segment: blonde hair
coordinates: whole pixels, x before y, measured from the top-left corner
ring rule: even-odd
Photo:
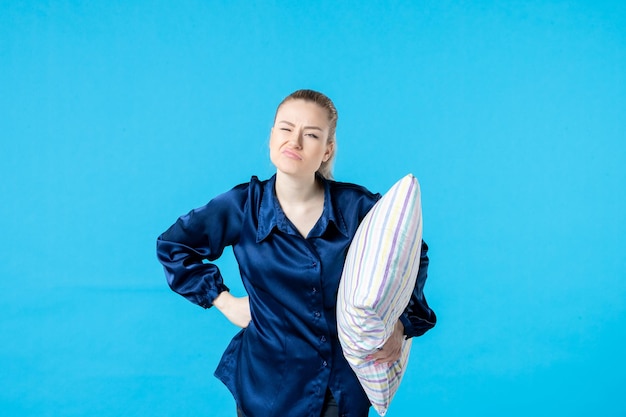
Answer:
[[[336,130],[338,115],[335,105],[329,97],[317,91],[306,89],[302,89],[294,92],[284,98],[278,106],[276,111],[277,113],[282,105],[288,101],[298,99],[315,103],[327,111],[329,123],[329,132],[327,140],[327,144],[332,144],[332,149],[328,160],[323,162],[317,172],[325,178],[328,179],[333,179],[332,171],[337,147],[336,142]]]

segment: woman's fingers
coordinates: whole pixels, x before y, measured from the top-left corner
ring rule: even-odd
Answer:
[[[373,360],[377,363],[392,363],[396,361],[400,358],[402,346],[404,338],[404,328],[401,322],[398,321],[391,336],[383,346],[381,349],[366,357],[367,360]]]

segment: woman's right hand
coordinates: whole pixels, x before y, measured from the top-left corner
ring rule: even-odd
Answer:
[[[241,328],[246,328],[249,324],[251,320],[251,315],[250,311],[249,298],[248,296],[242,297],[235,297],[228,291],[223,291],[214,299],[213,304],[231,323]]]

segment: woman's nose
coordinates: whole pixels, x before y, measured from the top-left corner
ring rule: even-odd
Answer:
[[[303,138],[302,132],[298,130],[294,130],[290,138],[290,143],[291,143],[293,147],[300,148],[302,147],[302,136]]]

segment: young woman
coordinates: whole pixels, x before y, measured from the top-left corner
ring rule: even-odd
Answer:
[[[331,168],[335,153],[337,112],[331,100],[321,93],[309,90],[299,90],[286,97],[278,107],[270,140],[270,157],[277,173],[269,179],[261,181],[256,177],[211,200],[208,204],[181,217],[157,241],[157,253],[171,289],[204,308],[215,306],[234,324],[243,329],[233,338],[214,373],[231,391],[237,404],[239,416],[253,417],[286,416],[345,416],[366,417],[370,402],[344,357],[338,340],[335,309],[338,286],[347,250],[360,222],[381,196],[357,185],[332,181]],[[422,242],[420,269],[414,293],[391,338],[371,359],[381,362],[394,362],[399,358],[402,339],[421,335],[434,326],[436,318],[422,294],[428,265],[427,246]],[[213,263],[227,246],[232,246],[248,296],[239,298],[230,294],[217,267]]]

